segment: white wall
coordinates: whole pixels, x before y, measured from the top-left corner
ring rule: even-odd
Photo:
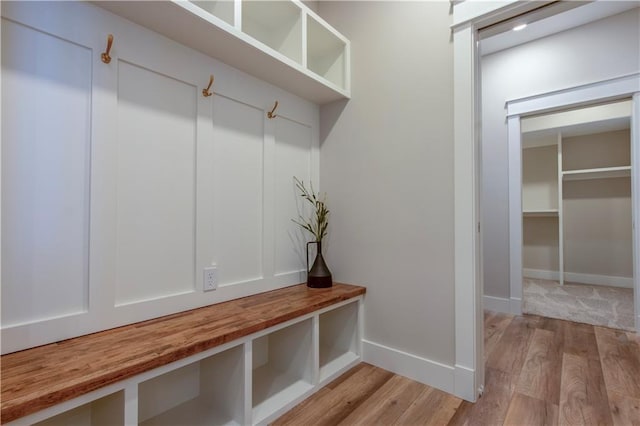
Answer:
[[[328,193],[331,218],[327,251],[328,263],[336,279],[367,286],[365,317],[365,340],[374,344],[386,368],[400,370],[410,364],[421,366],[405,374],[418,373],[425,381],[442,386],[428,368],[444,371],[454,364],[453,166],[453,94],[449,4],[445,2],[320,2],[320,14],[334,27],[352,41],[352,99],[348,102],[338,102],[321,107],[321,188]],[[398,350],[419,358],[394,358]],[[436,361],[448,367],[436,366],[428,361]]]
[[[598,21],[519,46],[482,57],[482,177],[484,290],[486,295],[509,299],[508,185],[507,130],[505,116],[505,101],[602,80],[640,71],[640,9],[634,10]]]

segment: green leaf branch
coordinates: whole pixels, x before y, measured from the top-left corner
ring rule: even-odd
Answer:
[[[312,205],[314,209],[314,211],[311,217],[307,219],[300,215],[298,219],[292,219],[293,222],[309,232],[314,236],[316,242],[322,242],[322,240],[327,234],[329,209],[326,206],[326,193],[321,196],[314,191],[312,182],[310,185],[310,189],[307,189],[303,181],[300,180],[296,177],[293,178],[301,197]]]

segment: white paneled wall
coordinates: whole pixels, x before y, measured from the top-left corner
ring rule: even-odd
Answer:
[[[293,176],[318,183],[318,106],[290,94],[94,6],[78,2],[2,2],[2,349],[4,353],[302,282],[305,237],[291,220],[299,215]],[[201,292],[203,268],[217,264],[220,288],[213,292]],[[115,35],[109,65],[99,59],[105,49],[107,34]],[[212,73],[215,77],[211,98],[201,95]],[[279,104],[274,120],[265,116],[277,99]]]
[[[123,61],[117,61],[117,181],[117,220],[116,305],[192,291],[196,288],[194,268],[196,219],[196,191],[195,180],[196,162],[197,86],[149,69]]]
[[[92,87],[91,82],[92,57],[90,49],[10,21],[4,21],[2,27],[2,207],[2,326],[10,326],[83,312],[88,309],[89,171],[91,104]]]
[[[312,162],[311,153],[312,129],[307,125],[286,119],[281,119],[276,122],[275,143],[275,167],[278,171],[275,182],[276,194],[275,199],[282,200],[275,207],[275,274],[280,275],[292,273],[299,269],[300,262],[305,263],[304,258],[299,256],[306,251],[305,241],[299,231],[299,227],[291,221],[288,212],[295,212],[308,213],[306,204],[300,203],[300,197],[296,195],[295,183],[287,176],[310,176]]]
[[[215,258],[225,265],[220,277],[223,284],[259,279],[263,277],[262,268],[263,209],[264,121],[264,110],[237,101],[219,96],[214,100],[213,119],[215,150],[214,167],[217,201],[214,207],[215,223],[222,225],[214,228]]]

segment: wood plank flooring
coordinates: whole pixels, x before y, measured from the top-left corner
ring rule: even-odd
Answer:
[[[528,315],[518,316],[485,312],[485,347],[486,377],[484,394],[474,405],[441,391],[364,363],[357,366],[275,421],[273,425],[484,425],[640,425],[640,338],[633,333],[566,321]]]

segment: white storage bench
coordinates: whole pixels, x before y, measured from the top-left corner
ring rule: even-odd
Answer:
[[[114,425],[237,424],[241,425],[264,424],[276,418],[361,360],[362,300],[366,290],[359,286],[336,284],[330,289],[310,289],[301,284],[47,345],[1,356],[2,387],[1,422],[16,424],[61,424]]]

